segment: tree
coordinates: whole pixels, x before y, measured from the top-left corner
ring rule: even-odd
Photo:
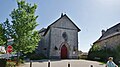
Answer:
[[[3,28],[1,23],[0,26],[0,46],[5,44],[5,42],[3,38],[4,38],[4,33]]]
[[[13,31],[9,22],[7,18],[6,21],[1,24],[0,25],[0,32],[1,30],[0,37],[0,45],[8,46],[7,45],[7,40],[11,38],[11,36],[10,36],[13,32]]]
[[[12,19],[12,28],[14,32],[13,31],[11,37],[14,38],[14,44],[13,48],[14,46],[15,51],[19,52],[21,51],[25,53],[32,52],[34,49],[35,51],[35,49],[38,44],[40,38],[38,33],[39,32],[34,30],[37,25],[38,25],[36,21],[36,20],[38,16],[35,16],[35,11],[37,7],[37,5],[35,4],[32,6],[31,4],[27,3],[23,0],[19,1],[17,1],[18,8],[13,10],[10,15]]]

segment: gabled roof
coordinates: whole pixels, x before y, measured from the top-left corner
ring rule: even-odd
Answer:
[[[108,29],[107,30],[103,35],[102,33],[102,36],[95,42],[93,43],[99,42],[106,39],[110,38],[117,35],[120,35],[120,23],[119,23],[114,26]],[[112,31],[112,32],[111,33],[111,31]]]
[[[61,17],[54,22],[48,26],[44,35],[46,35],[46,34],[50,28],[51,26],[64,17],[67,17],[67,20],[68,18],[77,29],[79,33],[79,31],[81,31],[74,23],[66,14],[63,15],[62,13]]]

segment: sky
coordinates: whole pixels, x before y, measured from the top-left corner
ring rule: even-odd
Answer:
[[[34,3],[38,5],[36,12],[36,16],[37,15],[39,16],[37,20],[38,24],[39,24],[36,29],[39,30],[44,27],[46,27],[52,23],[60,17],[61,13],[67,14],[70,18],[81,30],[79,33],[78,39],[79,43],[79,50],[83,51],[84,52],[88,52],[91,47],[91,46],[101,35],[101,31],[102,29],[106,30],[115,25],[119,23],[120,21],[120,0],[26,0],[26,2],[33,4],[35,4]],[[10,18],[8,19],[11,20],[11,17],[9,15],[14,8],[17,8],[17,5],[16,0],[0,0],[0,22],[4,22],[6,18]]]

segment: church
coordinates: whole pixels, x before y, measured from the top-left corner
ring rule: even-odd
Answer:
[[[78,58],[78,32],[82,31],[74,24],[74,23],[67,15],[62,13],[59,19],[58,19],[47,27],[48,28],[42,28],[39,32],[39,33],[41,37],[41,39],[38,46],[36,53],[40,55],[44,56],[50,59],[65,59],[74,58]]]

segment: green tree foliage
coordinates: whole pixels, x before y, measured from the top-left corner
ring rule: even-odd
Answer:
[[[118,63],[120,60],[120,44],[118,44],[114,52],[117,53],[115,55],[116,59],[115,59]],[[120,64],[120,63],[119,62],[119,64]]]
[[[95,60],[105,62],[107,61],[108,57],[114,57],[114,61],[118,64],[118,63],[120,59],[119,60],[120,56],[120,46],[118,43],[117,46],[111,47],[110,48],[108,44],[108,48],[106,45],[106,47],[102,46],[97,45],[99,44],[94,44],[90,50],[89,51],[88,55],[88,59],[93,60]],[[99,46],[99,47],[98,48],[98,46]],[[99,59],[98,60],[98,58],[99,58]]]
[[[12,19],[12,27],[14,32],[12,32],[12,38],[14,38],[14,46],[13,46],[15,50],[15,51],[19,52],[21,51],[25,53],[32,52],[34,49],[35,51],[35,49],[38,44],[38,42],[40,38],[38,32],[34,30],[37,25],[38,25],[36,21],[36,20],[38,16],[35,16],[35,11],[37,7],[37,5],[35,4],[32,6],[31,4],[27,3],[23,0],[19,1],[17,1],[18,8],[13,10],[10,15]]]
[[[6,46],[7,44],[7,40],[11,38],[11,35],[13,32],[12,28],[7,18],[6,21],[1,24],[0,25],[0,32],[1,30],[0,35],[0,45],[2,45]]]
[[[3,35],[4,37],[4,33],[3,28],[1,23],[0,26],[0,46],[5,44],[5,42],[3,38],[4,38]]]
[[[97,44],[94,44],[92,47],[92,51],[98,51],[102,48]]]

